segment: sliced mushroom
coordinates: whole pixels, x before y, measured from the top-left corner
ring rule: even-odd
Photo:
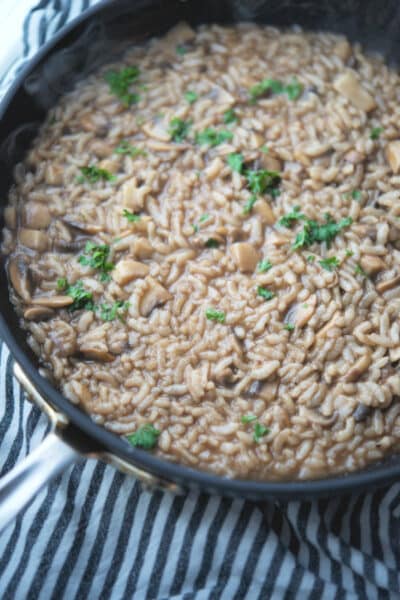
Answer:
[[[382,280],[378,283],[376,284],[376,288],[379,293],[382,293],[388,290],[398,286],[400,283],[400,275],[396,275],[396,276],[390,279]]]
[[[25,310],[23,315],[26,320],[40,321],[48,319],[55,315],[55,313],[52,309],[42,306],[33,306],[35,307],[30,307]]]
[[[56,295],[52,296],[40,296],[32,299],[31,303],[36,306],[42,306],[55,309],[64,307],[69,306],[73,303],[72,297],[67,295]]]
[[[90,145],[90,149],[97,157],[102,158],[106,158],[111,155],[113,151],[113,147],[109,143],[104,140],[100,139],[94,139]]]
[[[230,250],[232,257],[241,272],[253,272],[257,264],[259,258],[259,254],[252,244],[245,242],[240,242],[231,245]]]
[[[353,365],[343,378],[347,382],[355,382],[361,377],[363,373],[367,371],[371,363],[371,357],[370,352],[360,357]]]
[[[268,225],[273,225],[276,220],[273,212],[268,202],[263,199],[259,199],[255,204],[253,210],[254,213],[261,217],[261,222]]]
[[[71,227],[88,234],[94,235],[102,231],[103,227],[99,225],[94,224],[76,220],[76,217],[67,215],[65,215],[62,220],[66,224]]]
[[[305,302],[298,304],[295,314],[295,326],[298,328],[304,327],[313,315],[315,311],[317,299],[315,294],[311,294]]]
[[[368,112],[372,110],[377,106],[374,98],[369,93],[362,85],[352,70],[346,70],[345,72],[337,77],[333,84],[335,90],[347,99],[355,106],[361,110]]]
[[[82,114],[79,120],[79,124],[81,128],[85,131],[94,133],[102,137],[106,135],[108,131],[108,122],[107,118],[103,115],[99,113],[86,112]]]
[[[48,227],[51,221],[51,215],[48,206],[44,204],[37,202],[29,202],[25,204],[23,214],[23,221],[25,226],[32,229],[43,229]]]
[[[251,383],[251,384],[248,390],[247,389],[246,395],[250,397],[254,397],[260,394],[262,390],[264,383],[264,382],[260,380],[256,380]]]
[[[282,170],[282,163],[279,159],[272,156],[266,153],[263,153],[256,162],[260,164],[260,167],[266,169],[270,171],[274,171],[281,172]]]
[[[82,250],[85,246],[87,242],[87,238],[81,238],[83,239],[69,241],[62,239],[56,239],[54,242],[54,247],[58,250],[62,252],[78,252]]]
[[[137,185],[136,179],[134,178],[125,183],[122,187],[121,193],[122,195],[122,202],[123,206],[129,208],[135,212],[143,209],[146,197],[152,189],[147,185],[143,185],[139,187]]]
[[[107,345],[99,343],[95,345],[81,345],[79,349],[80,351],[86,359],[102,362],[112,362],[116,357],[107,350]]]
[[[132,251],[134,256],[140,259],[144,259],[148,258],[152,255],[154,250],[150,242],[146,238],[140,237],[133,242],[132,247]]]
[[[400,139],[395,141],[389,142],[386,148],[386,157],[393,172],[393,173],[397,174],[400,169]]]
[[[10,280],[16,293],[26,302],[30,301],[32,289],[32,283],[28,265],[22,256],[15,256],[10,259],[8,265],[8,272]]]
[[[48,245],[48,236],[44,232],[35,229],[21,228],[19,231],[19,239],[20,243],[27,247],[37,251],[42,252],[46,250]]]
[[[352,51],[350,43],[345,39],[344,39],[335,44],[335,45],[333,49],[333,54],[334,54],[340,58],[343,62],[345,62],[350,58]]]
[[[353,417],[355,422],[362,422],[366,420],[372,413],[372,407],[359,403],[353,413]]]
[[[159,282],[157,282],[154,278],[149,276],[147,279],[148,287],[146,291],[141,299],[140,304],[140,312],[142,316],[147,316],[151,313],[154,308],[163,304],[173,297],[171,295]]]
[[[121,286],[125,285],[134,279],[139,278],[144,278],[149,272],[149,268],[146,264],[127,258],[129,259],[124,259],[118,262],[112,272],[112,277],[117,284]]]
[[[6,206],[4,210],[4,220],[7,227],[11,229],[15,229],[17,225],[17,219],[16,208],[13,206]]]
[[[386,268],[386,263],[382,259],[375,255],[363,255],[360,260],[360,264],[363,270],[369,275],[373,275]]]

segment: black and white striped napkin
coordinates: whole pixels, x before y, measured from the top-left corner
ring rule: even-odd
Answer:
[[[169,494],[143,492],[134,480],[99,462],[87,460],[71,468],[48,486],[0,537],[0,600],[145,600],[195,600],[336,599],[400,599],[400,483],[372,494],[350,496],[306,503],[293,501],[285,505],[224,499],[191,493],[185,497],[175,497]],[[59,28],[95,2],[86,0],[0,0],[0,96],[5,91],[23,63]],[[37,408],[27,402],[12,375],[12,358],[3,344],[0,350],[0,475],[4,474],[35,447],[45,435],[48,424]]]

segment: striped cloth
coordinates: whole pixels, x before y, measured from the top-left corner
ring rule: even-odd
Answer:
[[[400,484],[366,495],[355,495],[314,502],[261,503],[224,499],[191,493],[182,498],[159,492],[142,492],[138,482],[95,460],[81,461],[48,486],[0,537],[0,600],[109,600],[142,599],[173,600],[308,599],[373,599],[400,598]],[[59,28],[94,2],[86,0],[0,0],[0,94],[4,92],[25,60]],[[47,420],[38,409],[27,402],[12,375],[12,358],[3,344],[0,350],[0,475],[4,474],[42,440],[48,428]]]

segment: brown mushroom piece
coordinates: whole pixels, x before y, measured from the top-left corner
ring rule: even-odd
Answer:
[[[282,161],[277,158],[272,156],[268,153],[264,153],[254,162],[256,163],[255,168],[262,168],[271,171],[282,172]]]
[[[349,69],[337,77],[333,84],[334,89],[353,104],[357,108],[366,112],[369,112],[375,108],[376,108],[376,101],[362,85],[352,70]]]
[[[386,148],[385,154],[389,164],[393,172],[393,173],[397,174],[400,169],[400,139],[395,141],[389,142]]]
[[[42,203],[36,202],[29,202],[24,206],[23,215],[23,221],[25,226],[31,229],[44,229],[48,227],[51,221],[51,215],[48,206]]]
[[[36,306],[43,306],[49,308],[53,308],[55,309],[64,307],[69,306],[73,303],[73,297],[66,295],[56,295],[52,296],[40,296],[32,299],[31,303]]]
[[[357,423],[365,421],[372,413],[372,407],[359,403],[353,413],[353,417],[355,422]]]
[[[259,254],[252,244],[245,242],[241,242],[230,245],[230,252],[234,261],[238,267],[241,272],[253,272],[256,266],[259,259]]]
[[[264,383],[264,381],[258,380],[254,380],[246,392],[246,395],[250,397],[254,397],[260,394],[262,390]]]
[[[388,290],[398,286],[400,283],[400,275],[396,275],[396,276],[389,279],[384,279],[380,281],[376,284],[376,288],[379,293],[382,293]]]
[[[104,229],[99,225],[92,223],[88,223],[80,221],[77,221],[75,217],[72,217],[67,215],[61,220],[67,225],[78,230],[91,235],[94,235],[102,231]]]
[[[386,268],[386,263],[382,259],[377,256],[373,255],[363,255],[360,260],[360,265],[365,272],[370,276],[375,274],[381,271]]]
[[[253,208],[253,212],[259,216],[262,223],[269,225],[273,225],[276,220],[274,214],[270,205],[265,199],[260,198],[255,204]]]
[[[144,278],[149,272],[149,268],[146,264],[127,258],[129,259],[124,259],[118,262],[112,272],[112,278],[118,285],[123,286],[125,285],[134,279],[139,278]]]
[[[86,359],[91,360],[102,362],[111,362],[115,360],[115,356],[109,352],[105,344],[97,343],[99,344],[87,345],[81,345],[79,349],[82,354]]]
[[[35,229],[21,228],[19,231],[19,240],[21,244],[31,249],[39,252],[43,252],[47,249],[48,245],[48,236],[44,232]]]
[[[363,373],[367,371],[371,363],[371,356],[369,353],[362,356],[358,359],[356,361],[346,374],[343,379],[347,382],[354,382],[358,380],[363,374]]]
[[[26,309],[23,314],[25,320],[38,321],[46,320],[54,316],[55,314],[54,310],[51,309],[44,306],[31,306]]]
[[[147,317],[151,313],[154,308],[163,304],[172,298],[171,294],[157,281],[152,277],[150,275],[147,279],[148,287],[140,301],[140,311],[141,315]]]
[[[88,240],[86,237],[81,239],[68,241],[63,239],[56,239],[54,242],[54,247],[61,252],[65,252],[72,253],[82,251],[85,246]]]
[[[12,285],[16,293],[26,302],[30,301],[32,289],[32,282],[29,268],[25,259],[21,255],[10,258],[8,265],[8,274]]]

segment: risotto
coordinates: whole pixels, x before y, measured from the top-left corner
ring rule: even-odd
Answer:
[[[231,27],[203,26],[195,31],[183,22],[162,38],[129,48],[122,59],[88,77],[62,98],[50,112],[23,164],[17,166],[6,212],[2,251],[7,255],[11,297],[44,372],[72,403],[79,404],[95,421],[133,444],[173,461],[226,476],[259,479],[307,479],[358,469],[398,450],[400,438],[400,326],[400,140],[400,77],[377,56],[367,56],[341,36],[243,24]]]

